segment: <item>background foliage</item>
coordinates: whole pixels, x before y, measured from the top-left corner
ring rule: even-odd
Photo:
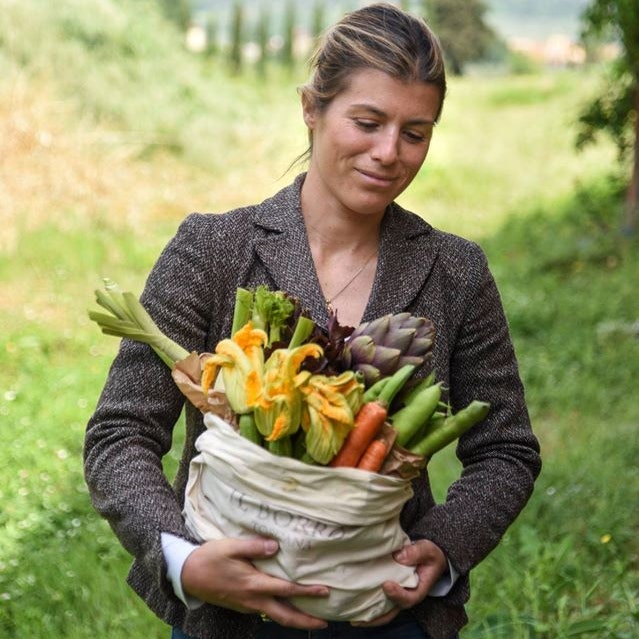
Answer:
[[[428,18],[439,38],[447,59],[448,68],[454,75],[461,75],[464,71],[465,65],[469,62],[482,59],[489,51],[497,39],[496,32],[486,24],[486,3],[481,0],[427,0],[424,4],[424,13]]]
[[[90,325],[85,313],[102,275],[138,292],[154,260],[183,217],[192,210],[219,211],[270,195],[293,178],[287,167],[307,143],[294,88],[304,80],[304,69],[270,68],[267,83],[253,69],[237,78],[215,56],[198,58],[185,53],[180,35],[151,0],[60,0],[55,3],[4,0],[0,14],[0,255],[0,529],[0,636],[10,639],[166,637],[167,631],[123,584],[129,559],[91,507],[82,477],[82,436],[117,345]],[[473,238],[485,248],[501,289],[545,462],[535,495],[496,551],[472,573],[471,621],[462,639],[598,637],[632,639],[638,635],[639,516],[633,506],[639,490],[636,383],[639,366],[639,305],[636,294],[639,271],[636,242],[616,233],[624,183],[615,170],[616,147],[603,139],[577,156],[573,150],[579,108],[596,94],[599,76],[597,68],[512,77],[480,76],[454,78],[426,167],[401,201],[440,228]],[[431,475],[439,498],[459,470],[451,449],[432,462]],[[167,474],[173,474],[184,426],[178,424],[173,452],[165,460]]]
[[[585,108],[580,117],[581,129],[578,139],[579,146],[592,142],[598,133],[607,132],[612,136],[622,157],[627,154],[631,156],[630,178],[626,194],[626,205],[624,225],[626,233],[636,233],[639,214],[639,2],[635,0],[593,0],[584,13],[584,27],[587,35],[604,35],[619,43],[621,53],[609,73],[607,90],[597,97]]]

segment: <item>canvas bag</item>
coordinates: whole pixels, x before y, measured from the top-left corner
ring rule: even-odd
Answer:
[[[207,429],[196,441],[197,455],[191,462],[185,494],[184,514],[188,530],[201,541],[226,538],[248,538],[260,535],[277,539],[281,548],[273,557],[253,562],[262,570],[271,575],[304,584],[323,584],[330,587],[329,598],[295,597],[290,602],[303,611],[326,620],[351,621],[369,621],[389,611],[393,605],[380,586],[385,580],[393,580],[405,587],[415,587],[418,581],[415,569],[393,561],[391,553],[409,542],[399,523],[399,515],[403,505],[413,495],[410,481],[349,468],[334,468],[309,465],[292,458],[275,456],[236,433],[233,427],[211,412],[204,417]]]

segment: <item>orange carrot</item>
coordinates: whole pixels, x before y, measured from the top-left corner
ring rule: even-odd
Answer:
[[[355,418],[354,426],[345,439],[341,448],[328,465],[334,467],[356,467],[365,450],[378,434],[387,416],[387,410],[380,402],[373,401],[364,404],[360,409]]]
[[[355,417],[354,426],[348,434],[341,448],[328,465],[334,467],[356,467],[360,459],[369,445],[380,432],[388,414],[388,409],[393,399],[417,367],[412,364],[407,364],[396,371],[388,380],[378,397],[374,400],[364,403]]]
[[[375,439],[369,444],[357,465],[358,469],[374,472],[379,472],[387,455],[388,449],[385,441],[381,439]]]

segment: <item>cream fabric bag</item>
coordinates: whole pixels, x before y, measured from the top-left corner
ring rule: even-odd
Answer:
[[[275,456],[242,437],[227,423],[209,412],[204,419],[208,429],[197,439],[196,446],[199,454],[192,460],[186,489],[184,513],[188,530],[198,539],[245,538],[261,535],[277,539],[281,547],[274,557],[254,562],[267,574],[304,584],[323,584],[331,587],[329,598],[295,598],[290,601],[301,610],[327,620],[370,621],[390,610],[392,606],[380,586],[385,580],[393,580],[406,587],[416,587],[417,577],[413,568],[400,565],[392,559],[391,553],[409,541],[399,523],[399,515],[403,505],[412,495],[411,481],[352,469],[339,469],[308,465],[295,459]]]

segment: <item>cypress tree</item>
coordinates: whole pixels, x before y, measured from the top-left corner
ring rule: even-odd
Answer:
[[[266,5],[262,5],[258,22],[256,38],[260,53],[259,59],[257,63],[257,68],[259,75],[263,77],[266,75],[266,71],[268,56],[268,45],[270,33],[269,24],[270,26],[270,14]]]
[[[187,0],[159,0],[159,3],[166,17],[173,22],[182,30],[186,30],[188,27],[191,20],[191,13],[190,2]]]
[[[214,56],[218,50],[218,24],[215,16],[212,12],[207,15],[205,26],[206,38],[206,56]]]
[[[449,71],[456,75],[463,74],[465,65],[470,62],[478,60],[485,56],[497,39],[495,32],[486,22],[485,17],[487,6],[485,0],[423,0],[423,5],[428,21],[438,36],[440,40]]]
[[[321,34],[324,28],[325,20],[325,4],[324,0],[315,0],[312,15],[311,34],[314,39],[317,39]]]
[[[234,1],[231,25],[231,42],[229,54],[229,62],[233,73],[240,73],[242,69],[242,56],[244,21],[244,10],[241,0]]]
[[[284,15],[284,29],[282,53],[281,57],[284,65],[291,69],[293,68],[295,61],[294,54],[295,25],[296,21],[295,4],[293,0],[289,0],[287,3]]]

